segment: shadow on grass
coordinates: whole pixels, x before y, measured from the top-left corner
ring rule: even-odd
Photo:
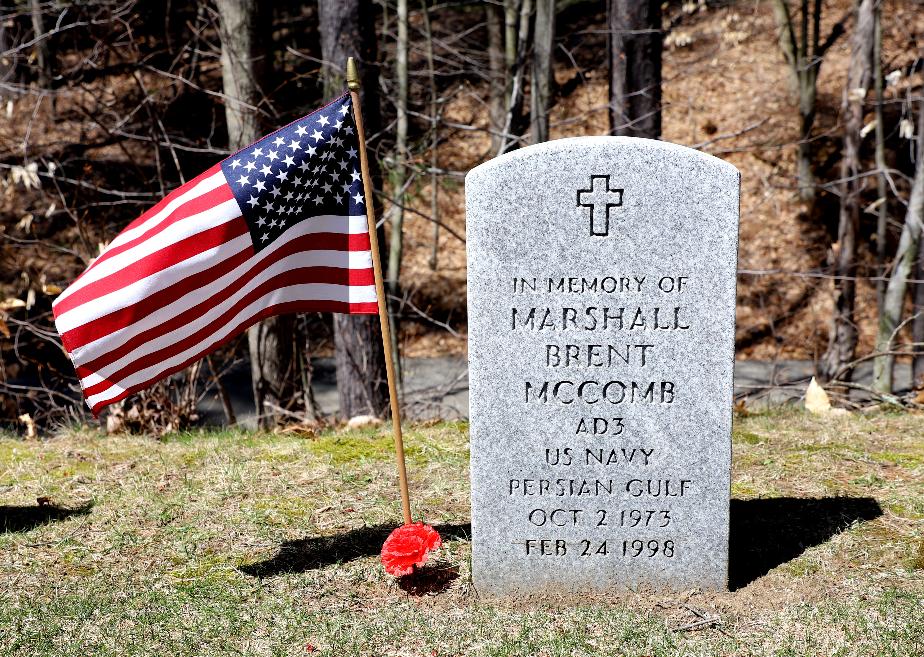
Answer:
[[[284,542],[277,553],[269,559],[238,568],[242,573],[256,577],[267,578],[290,573],[297,573],[321,568],[328,565],[346,562],[359,558],[378,555],[385,540],[395,527],[390,525],[380,525],[352,530],[338,535],[323,537],[316,537]],[[470,523],[433,526],[445,540],[470,537],[471,527]],[[426,575],[427,568],[421,570],[421,575]],[[418,583],[421,587],[426,583],[423,579]]]
[[[75,508],[65,508],[49,504],[39,504],[32,506],[12,506],[0,505],[0,533],[7,533],[28,531],[38,526],[51,522],[63,520],[76,515],[84,515],[90,512],[93,503],[87,503]]]
[[[743,500],[731,500],[729,574],[729,589],[735,591],[765,575],[772,569],[799,556],[808,548],[821,544],[850,527],[855,522],[872,520],[882,515],[882,509],[876,500],[870,497],[795,498],[778,498]]]
[[[808,548],[821,544],[850,527],[853,523],[874,520],[882,515],[882,509],[876,500],[870,497],[796,498],[775,498],[731,501],[729,573],[729,589],[734,591],[744,587],[774,568],[799,556]],[[268,578],[284,574],[302,572],[379,554],[383,543],[394,527],[381,525],[353,530],[333,536],[316,537],[284,542],[274,556],[266,560],[240,567],[240,571],[253,577]],[[399,587],[411,595],[423,595],[443,592],[458,576],[458,570],[445,564],[435,563],[425,567],[413,575],[399,579]],[[434,526],[444,540],[470,538],[470,523]]]
[[[404,576],[398,579],[399,588],[412,596],[436,595],[447,590],[450,586],[459,576],[459,569],[444,562],[438,562],[433,564],[427,564],[410,575]]]

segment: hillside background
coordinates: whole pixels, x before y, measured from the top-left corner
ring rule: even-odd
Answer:
[[[75,376],[53,330],[50,302],[126,224],[169,191],[229,154],[220,54],[219,9],[210,3],[137,1],[71,3],[34,1],[3,3],[0,73],[0,357],[0,417],[11,422],[25,411],[46,418],[81,414]],[[844,30],[825,54],[818,81],[817,114],[812,134],[818,190],[814,205],[798,200],[795,151],[800,138],[798,104],[780,45],[773,1],[751,2],[663,3],[662,138],[708,152],[734,164],[742,174],[737,330],[737,358],[818,360],[828,344],[834,288],[830,275],[838,247],[839,170],[844,127],[842,109],[851,51],[854,4],[847,0],[821,2],[821,33]],[[488,104],[490,85],[486,3],[410,3],[408,10],[408,137],[404,157],[395,154],[397,6],[391,1],[359,4],[374,27],[374,59],[380,114],[369,143],[381,171],[378,199],[391,242],[396,208],[405,205],[399,303],[400,346],[404,357],[464,354],[466,329],[464,174],[493,155]],[[912,0],[892,0],[881,7],[884,137],[891,180],[886,252],[893,258],[903,224],[915,165],[915,100],[920,96],[924,5]],[[557,2],[549,128],[551,138],[609,134],[607,2]],[[260,128],[268,132],[325,102],[321,27],[315,3],[280,2],[262,19]],[[873,352],[877,331],[875,178],[863,182],[857,257],[857,354]],[[331,318],[312,315],[300,323],[313,357],[333,354]],[[247,357],[243,337],[212,360],[215,375]],[[873,134],[867,130],[861,140],[861,160],[874,169]],[[404,183],[399,190],[393,182],[400,167]]]

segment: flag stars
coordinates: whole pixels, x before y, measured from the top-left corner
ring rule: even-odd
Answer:
[[[342,99],[339,103],[283,128],[227,159],[222,165],[229,183],[251,229],[252,239],[258,250],[267,248],[290,227],[301,221],[323,213],[342,215],[363,212],[365,202],[353,120],[348,99]]]

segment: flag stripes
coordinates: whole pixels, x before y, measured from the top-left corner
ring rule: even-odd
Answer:
[[[199,301],[201,294],[196,290],[164,308],[165,312],[152,314],[111,335],[121,343],[114,345],[107,337],[73,351],[72,358],[86,386],[97,377],[108,377],[113,362],[129,363],[134,359],[153,353],[163,356],[176,346],[178,337],[193,331],[214,329],[232,320],[234,310],[242,299],[252,298],[256,290],[268,290],[275,284],[281,286],[317,281],[329,286],[325,300],[350,303],[366,303],[370,297],[375,299],[371,268],[353,269],[319,266],[298,267],[300,261],[312,261],[304,251],[277,261],[269,261],[270,265],[250,274],[237,285],[214,285],[215,292],[208,300],[208,309],[204,311]],[[343,253],[321,251],[319,261],[343,262]],[[83,374],[85,369],[98,371],[88,377]]]
[[[377,303],[368,230],[358,178],[347,150],[350,144],[333,133],[326,137],[349,158],[336,162],[343,173],[337,172],[319,195],[301,194],[302,206],[283,204],[295,194],[268,193],[263,201],[270,213],[251,217],[228,174],[247,148],[176,190],[130,224],[54,302],[55,323],[78,374],[87,402],[94,412],[180,370],[226,342],[263,318],[289,312],[377,313]],[[255,248],[257,234],[266,239],[262,226],[280,211],[272,240]],[[325,173],[322,164],[313,169],[287,157],[286,170]],[[311,201],[320,208],[287,218]],[[332,189],[339,175],[343,175],[343,192]],[[316,184],[307,176],[293,184]],[[249,206],[262,210],[251,195]]]
[[[174,213],[185,203],[227,183],[224,177],[217,175],[221,170],[220,165],[216,165],[211,168],[185,185],[171,192],[164,199],[128,225],[110,244],[110,248],[115,248],[141,237],[149,230],[155,227],[164,221],[175,217]]]

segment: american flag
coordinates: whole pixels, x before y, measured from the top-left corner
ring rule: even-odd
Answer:
[[[370,314],[378,311],[358,151],[359,145],[348,93],[330,104],[241,150],[174,191],[124,229],[53,303],[56,327],[75,366],[88,405],[94,413],[188,366],[262,319],[273,315],[298,312],[332,312]]]

